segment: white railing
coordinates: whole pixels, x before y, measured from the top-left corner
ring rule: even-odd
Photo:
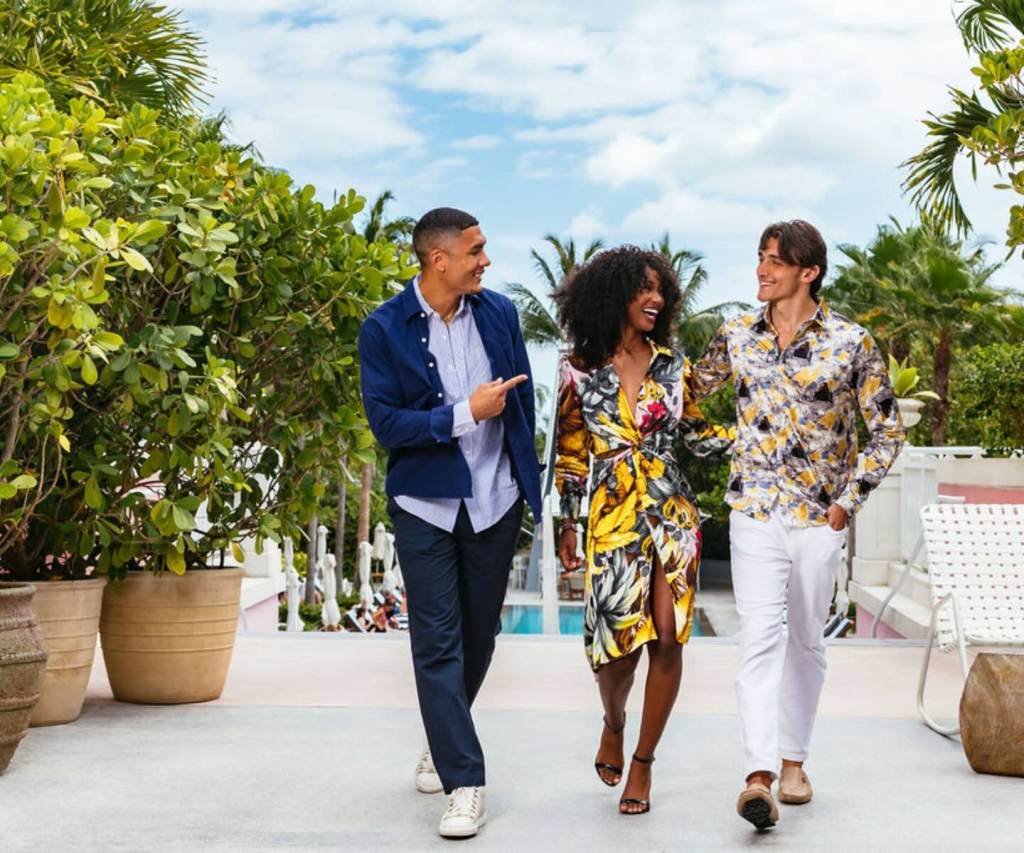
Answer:
[[[977,446],[962,446],[928,447],[906,446],[901,455],[901,467],[902,473],[900,503],[900,557],[905,562],[909,562],[921,535],[920,511],[924,506],[938,502],[938,466],[942,459],[957,457],[981,458],[984,454],[984,448]]]

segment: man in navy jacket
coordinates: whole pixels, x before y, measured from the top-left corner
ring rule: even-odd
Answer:
[[[511,562],[521,527],[524,499],[540,519],[539,469],[534,444],[534,397],[529,364],[514,305],[505,297],[483,289],[482,276],[490,262],[484,249],[486,241],[476,219],[459,209],[441,208],[425,213],[412,233],[422,273],[401,292],[373,312],[362,325],[359,344],[364,405],[372,432],[389,453],[386,488],[408,600],[411,641],[418,696],[428,743],[416,770],[416,788],[429,794],[444,789],[450,799],[438,831],[445,837],[473,836],[486,819],[484,759],[469,710],[490,664]]]

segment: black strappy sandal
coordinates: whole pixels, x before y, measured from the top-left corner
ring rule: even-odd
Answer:
[[[619,800],[620,810],[620,814],[627,815],[639,815],[649,813],[651,804],[649,799],[623,798]],[[655,757],[646,758],[642,758],[634,754],[632,760],[642,764],[650,765],[655,761]],[[622,811],[622,805],[641,806],[642,808],[638,811]]]
[[[621,767],[602,762],[595,761],[594,766],[599,779],[608,787],[615,787],[622,781],[623,768]],[[612,728],[605,717],[602,718],[605,726],[612,734],[619,734],[625,729],[625,714],[623,714],[623,724],[617,729]],[[608,771],[617,776],[618,780],[614,782],[610,782],[601,775],[602,770]]]

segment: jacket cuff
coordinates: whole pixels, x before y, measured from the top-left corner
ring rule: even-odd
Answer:
[[[438,442],[449,442],[452,440],[453,420],[453,405],[445,405],[433,408],[430,412],[430,432],[432,437]]]

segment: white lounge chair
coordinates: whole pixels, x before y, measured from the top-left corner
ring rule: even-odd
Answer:
[[[965,679],[968,672],[967,646],[1024,647],[1024,505],[1000,504],[969,504],[955,505],[929,504],[921,509],[922,528],[931,583],[932,615],[918,687],[917,706],[925,725],[944,736],[959,734],[959,726],[944,727],[931,718],[925,709],[924,694],[932,647],[936,637],[943,652],[957,646]]]

